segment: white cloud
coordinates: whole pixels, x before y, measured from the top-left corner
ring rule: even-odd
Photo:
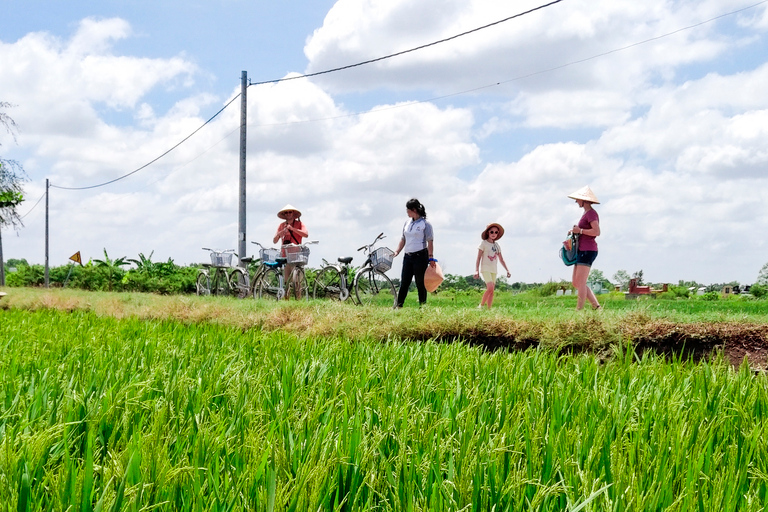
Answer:
[[[764,262],[766,243],[757,235],[767,230],[765,167],[767,65],[694,73],[681,83],[681,66],[705,66],[738,46],[743,52],[765,27],[753,22],[743,35],[724,33],[714,24],[610,56],[508,84],[452,105],[376,99],[383,86],[429,95],[510,79],[661,34],[722,13],[721,2],[584,2],[575,0],[438,47],[347,72],[248,88],[248,240],[270,242],[278,222],[275,212],[287,202],[301,208],[316,246],[310,263],[349,255],[383,231],[390,246],[396,245],[408,197],[422,199],[436,230],[436,252],[448,273],[471,274],[480,232],[488,222],[499,221],[507,228],[502,244],[515,282],[569,278],[569,271],[557,261],[558,244],[581,212],[566,194],[588,183],[601,199],[601,253],[595,266],[610,276],[618,269],[643,270],[650,280],[750,280]],[[86,19],[67,41],[34,32],[11,44],[0,44],[5,100],[20,105],[13,115],[23,128],[19,142],[27,171],[59,185],[80,186],[106,181],[149,162],[201,126],[208,116],[240,91],[237,86],[226,99],[188,86],[200,71],[186,58],[150,59],[114,54],[114,40],[133,37],[130,25],[121,20]],[[171,257],[181,263],[206,260],[202,247],[231,248],[236,242],[239,153],[239,105],[238,101],[163,160],[110,188],[79,192],[51,190],[52,264],[60,264],[76,250],[98,258],[104,246],[112,257],[154,253],[155,260]],[[512,5],[488,0],[428,2],[339,0],[307,44],[308,70],[319,70],[402,49],[460,32],[534,6],[534,2]],[[19,252],[40,261],[42,220],[40,206],[17,237],[4,237],[9,257]],[[374,106],[361,116],[352,114],[337,93],[364,90]],[[173,89],[173,105],[164,105],[156,96]],[[43,191],[37,182],[28,188],[34,200]]]

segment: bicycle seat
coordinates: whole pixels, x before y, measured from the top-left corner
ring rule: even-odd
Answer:
[[[253,257],[245,257],[240,259],[241,262],[247,264],[253,261]]]
[[[210,268],[212,265],[209,263],[202,263],[202,266],[205,268]]]
[[[354,257],[346,257],[342,258],[338,258],[338,262],[344,264],[349,264],[352,262],[353,258]]]
[[[264,262],[264,264],[272,268],[275,268],[280,267],[286,264],[287,260],[287,258],[281,257],[277,257],[274,262]]]

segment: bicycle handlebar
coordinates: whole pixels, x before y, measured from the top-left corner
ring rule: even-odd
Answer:
[[[375,239],[371,244],[365,245],[356,250],[361,251],[365,249],[366,249],[370,250],[376,243],[378,241],[387,237],[381,232]]]
[[[224,253],[235,253],[235,249],[222,250],[216,249],[206,248],[204,247],[201,249],[213,252]]]

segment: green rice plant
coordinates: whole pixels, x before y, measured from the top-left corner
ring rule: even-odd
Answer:
[[[604,361],[589,354],[569,355],[543,347],[519,352],[488,352],[460,343],[411,342],[395,337],[383,342],[376,338],[306,337],[210,324],[100,317],[88,312],[27,311],[13,309],[0,311],[0,457],[0,501],[9,510],[573,510],[762,510],[768,503],[765,422],[768,400],[765,376],[716,361],[698,363],[636,355],[628,344],[614,343],[616,356]]]

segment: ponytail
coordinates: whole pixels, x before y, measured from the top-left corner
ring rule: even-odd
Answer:
[[[427,215],[424,205],[416,198],[413,198],[406,202],[406,208],[410,210],[414,211],[419,214],[420,217],[426,219]]]

